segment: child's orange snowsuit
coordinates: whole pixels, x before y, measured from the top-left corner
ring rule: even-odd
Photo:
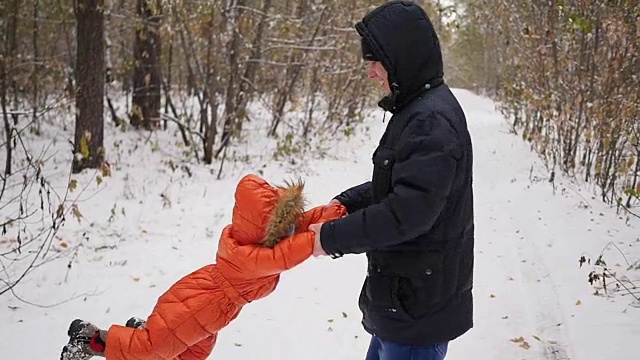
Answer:
[[[298,206],[292,209],[290,204],[302,204],[302,186],[295,185],[284,188],[275,188],[262,179],[254,175],[248,175],[241,179],[236,189],[232,223],[224,228],[220,240],[215,264],[206,266],[182,278],[160,297],[144,328],[137,329],[115,325],[111,326],[106,337],[105,356],[107,360],[164,359],[206,359],[214,347],[218,332],[237,317],[242,307],[249,302],[265,297],[275,289],[281,273],[301,263],[312,255],[315,234],[307,229],[309,225],[339,218],[346,214],[345,208],[339,204],[327,209],[320,206],[305,212]],[[273,248],[263,245],[265,239],[275,242],[281,239]],[[297,216],[294,221],[290,221],[292,213]],[[284,229],[286,233],[276,235]]]

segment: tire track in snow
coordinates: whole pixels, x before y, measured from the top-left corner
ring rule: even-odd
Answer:
[[[566,317],[562,309],[552,274],[546,266],[533,238],[523,235],[519,239],[520,243],[517,250],[520,259],[526,259],[521,261],[521,272],[523,279],[526,283],[526,287],[529,298],[530,311],[538,332],[536,340],[543,345],[544,360],[567,360],[572,359],[568,350],[570,343],[564,329],[566,325]],[[531,233],[525,230],[524,234]],[[531,224],[535,227],[539,224]]]
[[[521,157],[527,147],[518,137],[508,133],[504,118],[495,111],[494,104],[487,100],[480,101],[473,95],[462,92],[459,95],[469,117],[470,130],[474,139],[476,163],[474,169],[476,180],[475,188],[477,205],[482,204],[482,208],[477,208],[478,236],[478,247],[481,256],[497,256],[499,264],[495,269],[503,268],[501,275],[508,278],[511,271],[519,273],[522,304],[513,303],[516,296],[503,304],[509,309],[518,311],[510,316],[519,320],[527,319],[521,325],[535,336],[535,340],[529,340],[532,353],[524,358],[530,359],[549,360],[572,360],[569,338],[565,332],[566,318],[561,306],[552,274],[545,264],[536,243],[540,236],[547,236],[535,231],[541,224],[531,214],[535,211],[531,206],[539,201],[536,193],[525,190],[531,164]],[[501,234],[487,243],[482,243],[495,234]],[[537,159],[532,155],[531,160]]]

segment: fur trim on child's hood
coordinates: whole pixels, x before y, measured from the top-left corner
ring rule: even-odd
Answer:
[[[245,176],[241,179],[236,189],[232,223],[231,235],[241,245],[261,243],[272,248],[279,241],[295,232],[295,227],[304,212],[305,201],[303,193],[304,185],[301,179],[296,182],[286,182],[280,186],[272,186],[263,179],[254,174]]]

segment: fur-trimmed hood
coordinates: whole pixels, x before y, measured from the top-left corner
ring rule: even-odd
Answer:
[[[346,207],[336,204],[326,207],[322,204],[302,212],[305,204],[302,181],[276,186],[271,185],[257,175],[247,175],[241,179],[237,186],[231,224],[224,227],[221,234],[216,255],[216,268],[228,284],[227,293],[231,287],[244,299],[251,301],[264,297],[275,289],[278,281],[278,275],[296,266],[312,256],[315,238],[315,233],[309,229],[309,225],[335,220],[346,215]]]
[[[303,193],[304,185],[302,181],[292,182],[287,182],[279,186],[273,186],[258,176],[252,174],[246,176],[241,179],[236,189],[231,231],[231,235],[240,245],[256,244],[260,243],[272,248],[277,242],[294,233],[304,212],[305,201]]]

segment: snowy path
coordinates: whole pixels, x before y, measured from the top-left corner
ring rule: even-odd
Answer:
[[[447,359],[622,360],[638,359],[640,331],[640,308],[630,307],[631,297],[596,297],[587,281],[588,270],[578,268],[578,259],[583,253],[595,256],[612,240],[634,259],[639,258],[640,224],[625,225],[611,210],[566,181],[557,178],[555,194],[540,163],[518,137],[507,133],[503,118],[493,110],[493,103],[464,91],[456,91],[468,116],[475,149],[476,256],[475,277],[475,328],[450,345]],[[99,294],[51,308],[34,308],[9,297],[0,298],[0,359],[56,359],[68,324],[74,317],[82,317],[104,327],[113,322],[123,322],[130,316],[145,316],[161,292],[182,275],[213,260],[220,228],[229,220],[233,190],[239,176],[216,183],[207,170],[195,171],[194,178],[177,178],[173,175],[151,171],[160,161],[151,159],[128,184],[117,172],[106,190],[93,200],[105,203],[85,212],[93,217],[94,227],[77,227],[60,236],[74,237],[88,230],[92,245],[81,252],[65,283],[66,261],[54,263],[18,288],[20,295],[41,304],[52,304],[79,293],[94,292]],[[357,298],[365,271],[365,256],[348,256],[339,260],[312,259],[282,277],[280,286],[272,296],[247,306],[236,321],[221,333],[212,359],[363,359],[369,337],[361,330]],[[357,136],[338,150],[354,156],[352,160],[319,160],[313,167],[314,173],[297,174],[275,167],[264,167],[265,178],[276,181],[284,177],[304,175],[311,205],[323,204],[339,191],[369,178],[371,153],[383,128],[381,117],[370,122],[372,140]],[[126,216],[107,223],[114,196],[119,207],[127,207]],[[168,188],[173,200],[172,208],[163,209],[158,194]],[[127,199],[122,194],[143,190],[146,197]],[[613,252],[607,254],[610,263],[624,262]],[[117,245],[116,251],[98,249],[103,245]]]

